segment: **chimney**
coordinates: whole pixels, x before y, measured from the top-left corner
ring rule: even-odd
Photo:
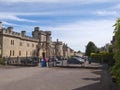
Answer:
[[[21,35],[23,36],[26,36],[26,31],[21,31]]]
[[[57,41],[58,42],[59,42],[58,38]]]
[[[2,29],[2,22],[0,22],[0,29]]]
[[[39,31],[39,27],[35,27],[34,30],[35,31]]]
[[[12,32],[13,31],[13,27],[8,27],[7,29],[10,31],[8,32]]]

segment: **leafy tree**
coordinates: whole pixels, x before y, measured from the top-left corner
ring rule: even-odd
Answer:
[[[120,65],[120,18],[118,18],[114,26],[115,26],[115,31],[114,29],[115,37],[115,45],[114,43],[115,47],[115,52],[114,50],[115,56],[114,57],[116,61],[116,66],[119,65]]]
[[[113,53],[113,46],[111,45],[109,45],[109,49],[108,47],[109,53]]]
[[[98,50],[96,46],[93,42],[90,41],[87,45],[86,48],[85,55],[90,56],[91,53],[96,53]]]
[[[78,52],[77,50],[77,53],[81,53],[80,49]]]
[[[112,70],[112,71],[116,78],[119,85],[120,87],[120,19],[119,17],[114,25],[115,29],[114,31],[115,35],[115,40],[114,45],[115,49],[114,50],[114,54],[115,64]]]

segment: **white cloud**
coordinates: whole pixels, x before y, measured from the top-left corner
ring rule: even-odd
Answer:
[[[57,14],[57,12],[53,11],[55,12],[50,11],[52,12],[48,11],[46,12],[16,12],[18,13],[14,12],[0,12],[0,17],[5,18],[9,17],[13,19],[17,19],[16,18],[18,19],[17,15],[18,16],[19,15],[20,16],[24,16],[37,15],[50,15]]]
[[[0,19],[4,19],[13,20],[20,21],[31,22],[35,22],[37,21],[31,20],[20,18],[18,16],[10,14],[11,13],[1,13],[0,15]]]
[[[120,4],[116,4],[118,5],[116,5],[111,9],[120,9]]]
[[[67,24],[64,23],[64,25],[53,27],[47,27],[49,26],[43,27],[42,25],[41,29],[44,30],[48,30],[52,31],[52,34],[53,40],[56,40],[57,38],[62,41],[66,43],[72,48],[76,50],[79,50],[84,51],[85,49],[85,47],[89,41],[93,41],[99,48],[107,43],[109,43],[112,37],[113,32],[113,28],[112,26],[115,22],[112,20],[91,20],[89,21],[80,21],[74,22]],[[18,17],[19,16],[39,15],[65,15],[82,14],[87,12],[84,9],[82,10],[86,12],[83,12],[78,9],[75,9],[77,10],[73,12],[72,10],[68,11],[69,10],[63,11],[47,11],[49,10],[45,11],[45,9],[43,12],[37,11],[39,12],[20,12],[19,10],[19,13],[15,12],[0,12],[0,18],[4,19],[8,19],[12,20],[28,22],[36,22],[33,20],[31,20]],[[0,0],[0,2],[9,2],[13,3],[22,2],[32,2],[55,3],[70,3],[72,2],[77,3],[75,2],[82,4],[97,3],[110,2],[114,2],[114,0],[79,0]],[[119,13],[108,8],[107,10],[99,11],[94,12],[95,15],[103,16],[107,16],[109,15],[114,16],[119,15]],[[2,24],[9,25],[17,26],[16,28],[15,26],[15,31],[25,30],[29,30],[28,33],[32,32],[34,26],[21,26],[19,25],[6,22],[2,22],[4,23]],[[88,11],[87,13],[91,14],[92,12],[93,11]],[[119,8],[119,5],[115,7],[118,8]]]
[[[2,23],[3,25],[14,26],[19,26],[21,25],[11,23],[4,21]]]
[[[12,3],[21,2],[59,2],[61,0],[1,0],[1,2],[14,2]]]
[[[112,27],[115,22],[113,21],[115,20],[94,20],[92,21],[82,21],[74,22],[70,24],[65,25],[52,28],[52,27],[47,28],[47,29],[52,30],[53,34],[54,35],[52,35],[55,39],[58,38],[62,41],[68,43],[68,45],[75,50],[79,50],[84,51],[85,49],[85,47],[89,41],[93,41],[98,47],[104,46],[105,44],[110,42],[112,38],[114,28]]]
[[[101,11],[93,12],[96,14],[102,16],[115,15],[115,16],[120,14],[118,13],[120,12],[114,11],[108,11],[105,10]]]
[[[84,4],[95,3],[99,3],[110,2],[114,2],[114,0],[86,0],[88,1],[84,0],[0,0],[2,2],[9,2],[13,3],[24,2],[34,2],[47,3],[74,3],[72,2],[77,3]],[[115,0],[118,1],[120,0]]]

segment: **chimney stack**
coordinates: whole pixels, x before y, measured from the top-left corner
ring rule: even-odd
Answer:
[[[2,22],[0,22],[0,31],[2,28]]]
[[[26,36],[26,31],[21,31],[21,35],[23,36]]]
[[[35,27],[34,30],[35,31],[39,31],[39,27]]]
[[[12,32],[13,31],[13,27],[8,27],[7,29],[10,31],[8,32]]]

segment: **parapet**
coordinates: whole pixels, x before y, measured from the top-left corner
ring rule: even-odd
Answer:
[[[46,31],[44,32],[48,35],[51,35],[51,31]]]
[[[26,36],[26,31],[21,31],[21,35],[22,37]]]
[[[2,33],[3,35],[7,35],[11,36],[20,37],[22,35],[20,33],[12,31],[11,30],[7,28],[8,29],[3,28],[5,29],[2,29]]]
[[[2,29],[1,35],[2,34],[8,36],[17,38],[25,40],[31,41],[35,42],[33,41],[38,42],[39,40],[29,36],[26,36],[26,31],[21,31],[21,33],[15,32],[14,32],[12,28],[10,28],[4,29],[6,28]],[[11,31],[11,29],[12,29],[12,30]]]
[[[38,42],[39,40],[39,36],[42,35],[46,36],[47,37],[47,41],[50,42],[51,40],[51,36],[50,38],[51,32],[52,31],[45,31],[39,30],[39,27],[35,27],[33,32],[32,33],[32,37],[28,36],[26,36],[26,31],[21,31],[21,33],[15,32],[13,31],[13,27],[10,27],[6,28],[2,28],[1,32],[0,33],[1,34],[12,37],[20,38],[21,39],[27,40],[31,41],[29,40],[36,41]]]

